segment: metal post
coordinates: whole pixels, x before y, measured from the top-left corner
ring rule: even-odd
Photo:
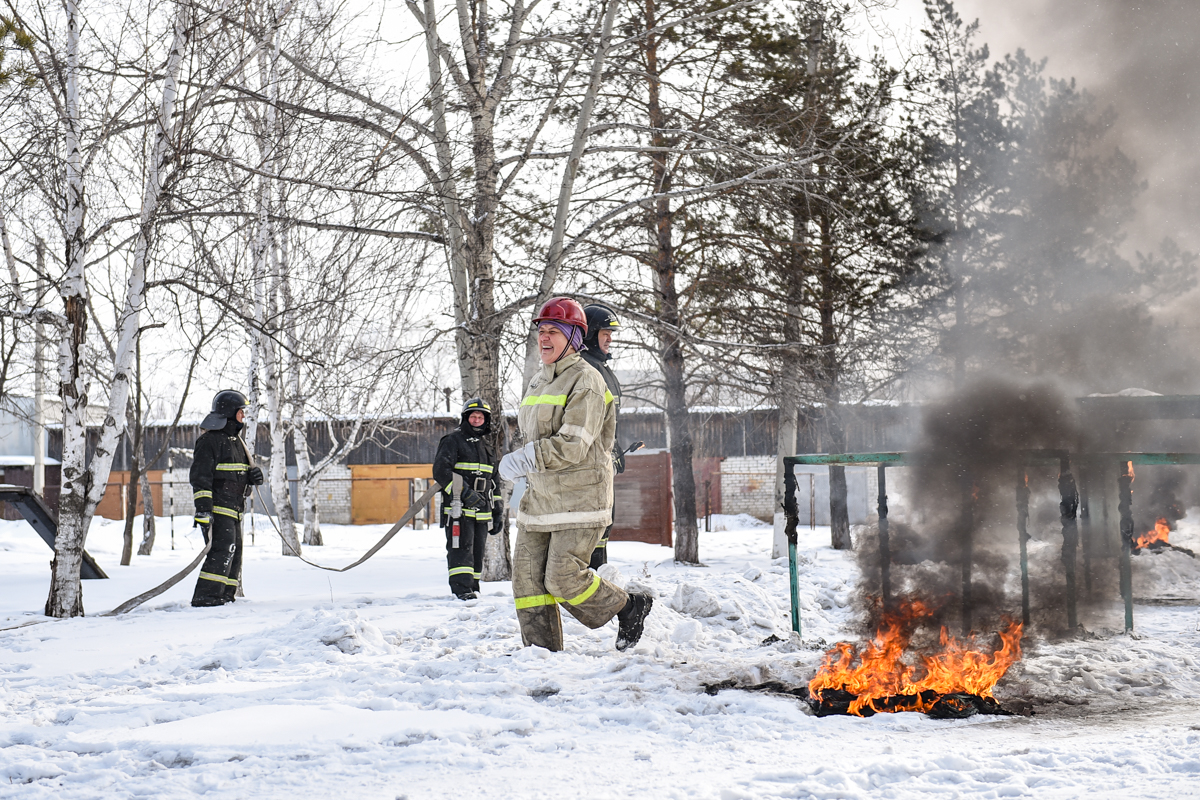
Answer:
[[[796,482],[793,463],[785,459],[784,490],[785,535],[788,542],[791,612],[792,630],[801,636],[801,624],[799,612],[797,562],[797,541],[798,509],[795,497]]]
[[[173,475],[173,454],[172,449],[168,445],[167,452],[167,456],[168,482],[170,487],[169,502],[171,544],[171,550],[175,550],[175,535],[174,520],[175,516],[174,505],[174,492],[173,488],[174,484]]]
[[[816,506],[815,497],[815,473],[809,472],[808,474],[810,486],[809,488],[810,512],[809,518],[810,522],[810,530],[815,530],[816,526],[815,517],[815,510]]]
[[[1119,499],[1121,551],[1119,562],[1120,588],[1125,606],[1125,632],[1133,631],[1132,577],[1131,572],[1131,554],[1134,526],[1132,511],[1132,484],[1134,477],[1132,461],[1122,462],[1121,471],[1118,481]]]
[[[890,610],[891,606],[890,568],[890,545],[885,470],[885,466],[881,464],[877,467],[878,479],[878,519],[882,601],[884,610]]]
[[[1022,467],[1018,472],[1016,487],[1017,528],[1018,533],[1020,556],[1022,601],[1022,616],[1023,626],[1027,628],[1030,624],[1030,587],[1028,567],[1027,544],[1030,538],[1027,529],[1027,523],[1029,515],[1029,505],[1030,491],[1028,487],[1028,479],[1026,470]]]
[[[705,533],[711,532],[711,480],[706,480],[704,484],[705,488]]]
[[[1094,534],[1091,522],[1090,507],[1088,488],[1089,481],[1090,463],[1081,463],[1080,468],[1080,497],[1080,534],[1082,545],[1084,572],[1085,596],[1090,599],[1093,593],[1091,569],[1092,556],[1094,547]]]
[[[1074,478],[1070,470],[1070,459],[1065,455],[1060,458],[1060,473],[1058,483],[1060,494],[1060,517],[1063,539],[1061,555],[1066,581],[1068,628],[1073,631],[1078,626],[1077,613],[1076,562],[1078,535],[1077,517],[1079,498]]]
[[[962,633],[964,637],[970,635],[972,620],[972,576],[974,509],[974,485],[969,473],[965,468],[959,473],[962,504],[960,521],[961,553],[962,562],[961,569],[961,603]]]

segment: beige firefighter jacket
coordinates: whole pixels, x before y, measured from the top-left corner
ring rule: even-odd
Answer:
[[[603,528],[610,524],[613,499],[612,451],[616,424],[616,410],[603,378],[576,353],[554,364],[542,365],[526,391],[518,413],[519,428],[524,439],[534,443],[536,466],[527,476],[527,486],[519,505],[517,522],[528,530],[541,532],[566,529]]]

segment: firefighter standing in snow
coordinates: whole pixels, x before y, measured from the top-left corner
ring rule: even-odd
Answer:
[[[581,353],[582,358],[602,376],[612,400],[615,414],[619,418],[622,391],[619,382],[607,363],[612,358],[609,350],[613,334],[620,324],[614,312],[606,306],[593,304],[584,308],[587,325],[587,333],[584,339],[585,350]],[[590,568],[597,569],[607,562],[607,545],[612,526],[611,520],[590,558]],[[624,456],[618,443],[617,432],[619,424],[615,423],[612,454],[613,466],[617,474],[623,473],[625,467]],[[615,516],[615,503],[612,510]]]
[[[247,400],[239,391],[223,390],[214,397],[211,411],[201,423],[204,433],[197,439],[190,474],[190,482],[194,491],[195,524],[201,528],[206,542],[211,539],[212,545],[201,569],[191,604],[195,606],[217,606],[234,600],[241,572],[242,550],[241,516],[250,487],[263,484],[263,472],[251,464],[246,446],[240,437]]]
[[[463,407],[460,426],[440,439],[433,466],[433,478],[443,486],[442,520],[446,530],[449,585],[455,596],[463,600],[475,599],[479,590],[485,544],[489,532],[496,533],[503,519],[495,473],[495,459],[484,438],[490,432],[491,410],[481,398],[469,400]],[[454,526],[458,525],[456,542]]]
[[[535,318],[541,367],[526,391],[517,416],[525,446],[500,460],[500,475],[510,481],[524,477],[527,482],[517,513],[518,532],[513,568],[513,590],[523,643],[558,651],[564,648],[559,604],[587,627],[598,628],[618,616],[617,650],[627,649],[638,641],[653,600],[646,594],[629,594],[589,569],[589,559],[611,519],[613,473],[611,453],[615,430],[615,409],[602,377],[579,357],[587,325],[583,309],[575,300],[556,297],[544,304]]]

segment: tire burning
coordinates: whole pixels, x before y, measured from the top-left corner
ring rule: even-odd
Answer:
[[[895,609],[885,612],[873,638],[860,648],[852,643],[839,643],[826,653],[824,662],[809,685],[809,703],[818,716],[837,714],[868,716],[881,712],[916,711],[942,718],[962,718],[976,713],[1005,714],[991,692],[1013,663],[1021,658],[1022,623],[1008,619],[998,634],[1000,646],[986,653],[973,635],[964,640],[950,634],[944,625],[940,630],[940,646],[927,654],[910,650],[914,633],[934,615],[935,609],[918,600],[899,600]]]
[[[1140,549],[1160,542],[1165,544],[1169,543],[1170,526],[1168,521],[1164,516],[1157,519],[1154,529],[1136,538],[1133,543],[1133,549]]]

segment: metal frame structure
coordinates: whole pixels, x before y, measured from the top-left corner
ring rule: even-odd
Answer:
[[[885,609],[892,605],[890,570],[891,561],[886,486],[886,468],[953,462],[955,457],[931,452],[881,452],[877,453],[813,454],[784,457],[785,534],[788,544],[792,630],[801,635],[796,554],[799,515],[796,493],[795,465],[874,466],[878,469],[878,516],[881,596]],[[1075,557],[1079,541],[1078,524],[1082,519],[1087,534],[1092,529],[1085,481],[1082,496],[1071,472],[1072,455],[1064,450],[997,451],[995,455],[1020,464],[1015,491],[1022,588],[1022,617],[1026,627],[1030,620],[1029,578],[1027,556],[1029,491],[1026,472],[1029,466],[1059,466],[1060,514],[1064,536],[1063,559],[1067,593],[1067,624],[1070,629],[1077,627]],[[1125,632],[1133,630],[1133,606],[1131,560],[1134,525],[1132,511],[1132,465],[1154,465],[1159,466],[1200,465],[1200,453],[1132,452],[1124,453],[1079,453],[1074,456],[1075,463],[1089,468],[1106,464],[1118,465],[1118,502],[1121,549],[1119,560],[1120,589],[1125,608]],[[973,482],[965,469],[959,473],[963,494],[963,519],[962,612],[963,634],[971,632],[972,551],[974,527],[972,497]]]
[[[57,516],[49,507],[41,497],[28,487],[4,484],[0,484],[0,500],[12,504],[48,546],[53,550],[57,533]],[[80,576],[83,580],[104,579],[109,578],[85,549],[82,553]]]

